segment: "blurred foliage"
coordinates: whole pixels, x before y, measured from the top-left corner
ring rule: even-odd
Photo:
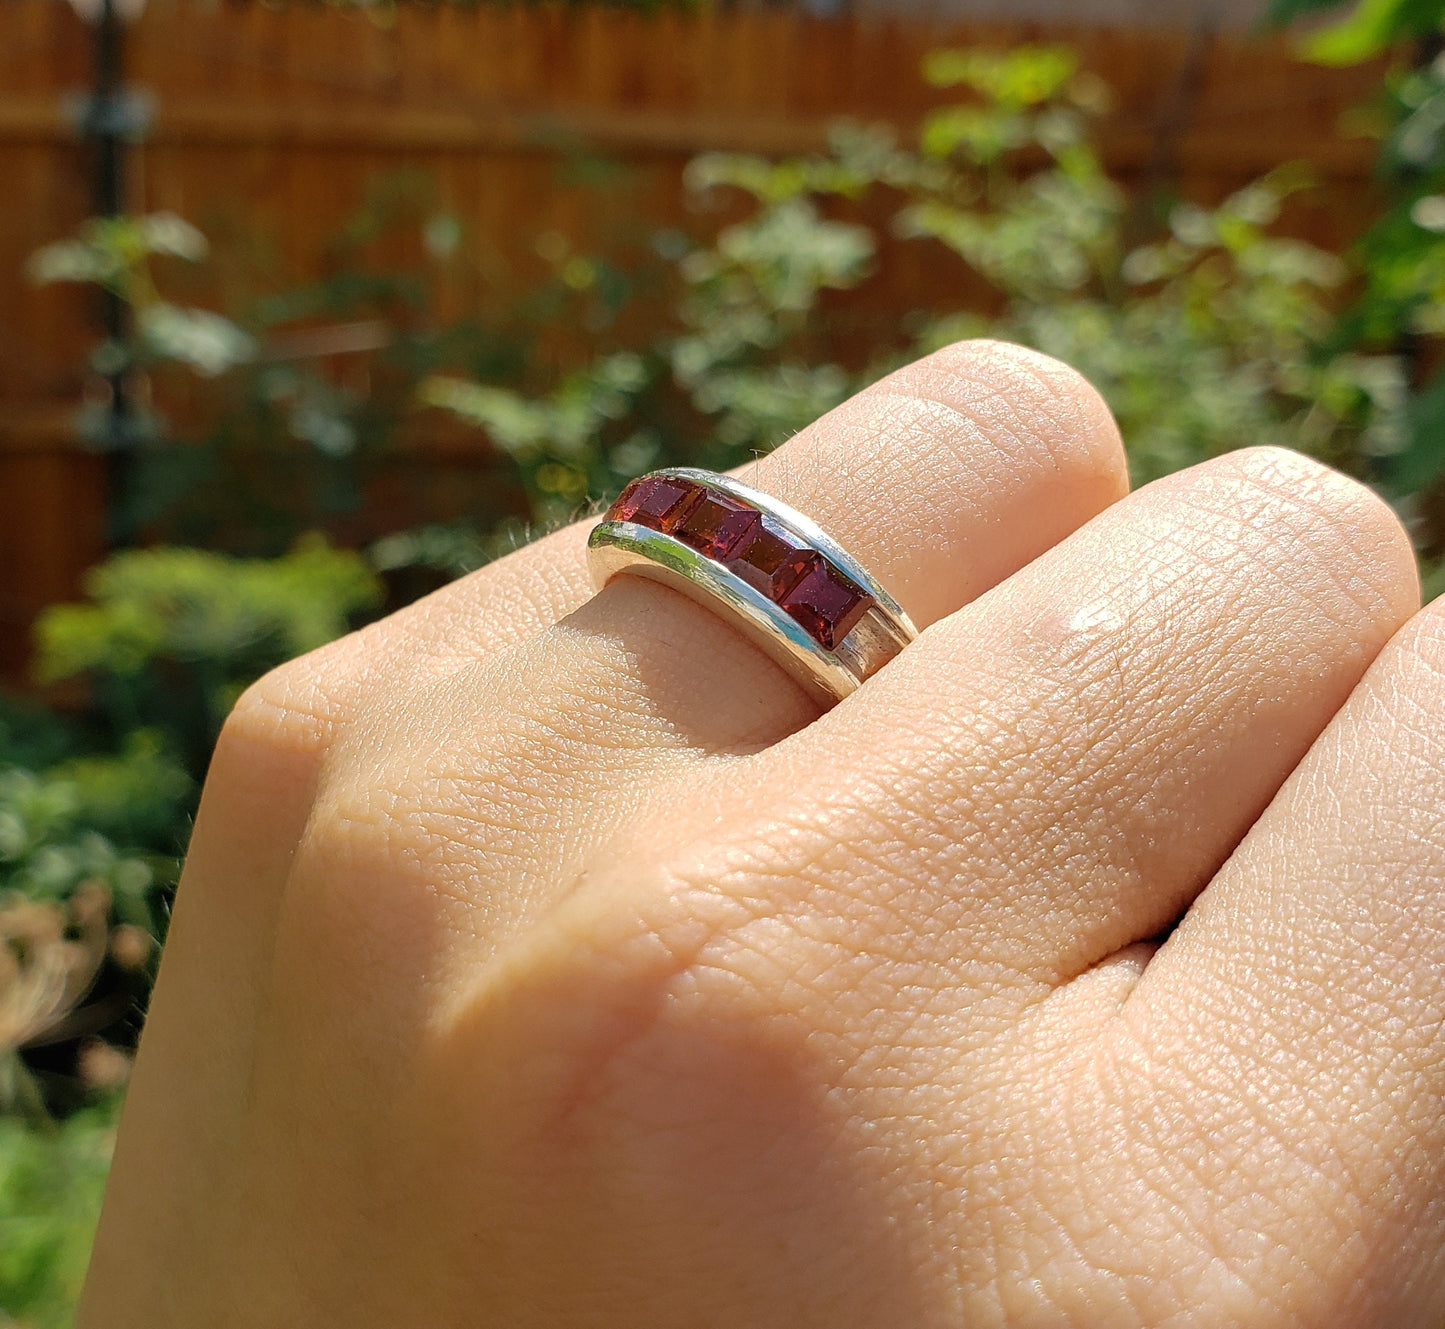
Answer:
[[[612,351],[543,398],[503,384],[435,377],[422,383],[421,396],[478,426],[521,465],[537,521],[553,521],[575,510],[582,494],[606,494],[630,474],[669,459],[723,467],[774,445],[879,374],[915,355],[964,336],[997,336],[1035,346],[1075,365],[1097,385],[1118,417],[1140,482],[1249,442],[1302,448],[1365,478],[1380,479],[1406,440],[1404,369],[1397,355],[1332,344],[1335,312],[1350,272],[1342,260],[1309,244],[1270,233],[1285,200],[1310,182],[1302,169],[1282,168],[1211,209],[1178,202],[1156,220],[1141,210],[1105,172],[1091,137],[1109,92],[1062,47],[1022,47],[1009,51],[942,51],[928,59],[925,75],[958,98],[925,119],[916,147],[901,146],[888,132],[840,125],[827,153],[775,162],[747,155],[708,154],[692,162],[686,179],[697,200],[744,198],[747,214],[705,242],[682,245],[669,278],[675,298],[661,336],[623,355]],[[921,310],[898,327],[873,327],[865,356],[852,362],[834,353],[832,293],[865,284],[884,244],[925,246],[941,292],[967,292],[966,311]],[[887,234],[850,218],[883,215]]]
[[[1110,93],[1063,47],[936,52],[923,73],[950,96],[906,146],[885,130],[838,125],[826,152],[784,160],[710,153],[691,162],[685,179],[699,216],[721,211],[732,220],[697,238],[664,232],[631,264],[576,251],[559,235],[537,237],[553,278],[522,306],[450,321],[438,317],[432,288],[465,243],[464,229],[417,177],[384,180],[334,245],[335,268],[320,283],[255,299],[235,327],[253,352],[222,375],[214,417],[200,434],[154,435],[138,450],[122,527],[254,553],[277,553],[302,532],[359,508],[371,468],[409,431],[439,429],[442,414],[483,434],[497,467],[481,501],[445,525],[386,540],[376,550],[394,588],[421,568],[441,575],[475,565],[528,531],[557,525],[642,471],[667,461],[723,467],[771,447],[903,360],[962,336],[993,335],[1028,343],[1072,363],[1096,383],[1119,418],[1139,481],[1252,441],[1298,446],[1364,478],[1409,488],[1421,405],[1411,412],[1401,348],[1340,335],[1337,313],[1351,270],[1336,256],[1271,231],[1286,200],[1310,183],[1303,169],[1283,167],[1209,210],[1183,201],[1157,212],[1129,196],[1104,170],[1092,136]],[[182,222],[114,224],[125,242],[46,250],[41,275],[84,278],[149,299],[155,283],[136,266],[160,253],[194,257],[201,247]],[[843,293],[867,286],[882,251],[920,246],[941,294],[934,306],[849,341]],[[392,272],[362,260],[369,243],[400,228],[420,262]],[[570,351],[537,350],[562,327],[573,338]],[[198,370],[205,357],[193,350],[170,360]]]
[[[62,1109],[86,1098],[82,1040],[103,1035],[121,1050],[133,1043],[205,767],[224,718],[242,689],[265,670],[339,636],[380,605],[381,584],[366,559],[311,538],[277,560],[245,559],[197,550],[162,548],[121,552],[89,574],[86,603],[49,608],[38,625],[37,675],[47,682],[85,681],[95,702],[84,723],[67,723],[34,705],[0,701],[0,1112]],[[59,1045],[67,1050],[58,1061],[42,1051]]]
[[[422,172],[402,171],[379,179],[358,211],[328,246],[320,279],[240,299],[234,317],[169,301],[160,291],[193,282],[185,270],[210,254],[210,244],[194,226],[170,214],[90,220],[75,237],[44,247],[28,264],[35,282],[81,282],[97,287],[121,305],[120,333],[106,338],[90,355],[90,382],[79,419],[79,434],[96,448],[124,453],[125,484],[112,502],[111,531],[124,543],[140,537],[217,546],[248,554],[280,555],[304,530],[341,526],[363,504],[365,487],[401,449],[420,380],[445,362],[474,373],[515,377],[537,329],[524,310],[502,310],[492,319],[440,320],[433,305],[439,276],[461,260],[462,224],[436,202],[434,182]],[[400,269],[375,259],[376,243],[404,231],[416,234],[415,260]],[[493,523],[516,506],[491,494],[475,505],[474,520]],[[156,408],[158,400],[172,405],[176,419]]]
[[[1388,56],[1380,101],[1355,118],[1356,126],[1378,137],[1377,171],[1390,201],[1382,216],[1360,240],[1353,258],[1362,277],[1360,294],[1323,340],[1326,347],[1394,351],[1402,360],[1407,387],[1402,445],[1379,471],[1384,486],[1400,503],[1403,511],[1438,525],[1445,491],[1445,374],[1440,373],[1445,327],[1445,0],[1361,0],[1346,15],[1300,39],[1305,57],[1327,64],[1350,64]],[[1306,14],[1344,9],[1341,0],[1274,0],[1269,17],[1283,24]],[[1445,563],[1437,563],[1426,577],[1427,592],[1445,586]],[[1437,560],[1443,552],[1439,530],[1426,530],[1423,540]]]
[[[442,406],[486,432],[493,445],[514,459],[527,486],[539,496],[539,508],[574,510],[599,482],[606,487],[612,479],[605,471],[597,474],[598,441],[607,423],[627,416],[632,396],[645,385],[647,369],[637,354],[621,352],[601,358],[587,369],[567,376],[548,395],[533,398],[495,386],[436,375],[419,384],[418,399],[423,405]]]
[[[1268,20],[1280,25],[1347,7],[1353,10],[1348,16],[1309,34],[1300,44],[1306,57],[1324,64],[1349,65],[1373,58],[1402,43],[1438,37],[1445,10],[1439,0],[1272,0],[1266,11]]]
[[[37,622],[37,677],[47,684],[83,676],[92,686],[117,742],[139,727],[148,727],[199,776],[224,719],[245,686],[269,668],[342,635],[358,617],[379,608],[382,592],[375,573],[360,554],[333,548],[312,536],[278,559],[244,559],[202,550],[160,547],[119,553],[87,575],[85,604],[51,606]]]
[[[128,735],[123,749],[114,756],[73,757],[39,772],[15,765],[0,766],[0,881],[5,891],[15,891],[32,900],[65,900],[82,887],[102,886],[118,919],[154,930],[159,927],[147,892],[155,881],[174,877],[172,862],[184,838],[177,835],[175,808],[187,806],[193,791],[193,779],[163,748],[158,733],[139,729]]]
[[[409,6],[425,6],[431,8],[447,6],[459,9],[475,9],[487,5],[495,5],[502,0],[265,0],[278,7],[287,5],[309,7],[324,4],[340,10],[362,13],[381,26],[388,26],[399,9]],[[669,9],[696,10],[704,7],[707,0],[602,0],[608,6],[635,10],[650,14]],[[564,0],[565,4],[574,5],[593,2],[592,0]]]
[[[112,1093],[105,1102],[38,1131],[17,1120],[0,1119],[0,1285],[0,1323],[18,1329],[68,1329],[80,1291],[113,1146],[118,1100]]]
[[[233,322],[211,311],[181,306],[161,298],[153,276],[153,259],[166,256],[196,263],[206,257],[209,248],[205,237],[191,224],[169,212],[137,217],[93,218],[84,223],[75,237],[52,243],[34,254],[29,264],[29,276],[38,283],[75,282],[97,285],[131,313],[125,332],[102,341],[90,355],[91,370],[104,380],[144,373],[169,360],[178,363],[211,378],[254,356],[254,340]],[[164,431],[160,419],[143,406],[118,417],[103,400],[86,405],[79,421],[81,436],[100,448],[131,448],[155,439]]]
[[[438,314],[436,279],[465,258],[466,230],[417,176],[383,180],[334,245],[322,280],[253,298],[231,319],[163,299],[165,264],[201,258],[205,241],[182,220],[165,216],[96,223],[36,256],[35,277],[98,284],[131,311],[126,339],[96,351],[95,374],[182,375],[206,407],[174,426],[152,412],[135,435],[120,527],[158,543],[117,554],[90,575],[84,604],[52,607],[38,625],[37,678],[89,697],[73,722],[21,705],[0,704],[0,1217],[0,1309],[50,1324],[74,1277],[96,1195],[88,1165],[103,1171],[104,1120],[81,1112],[44,1136],[17,1135],[5,1111],[41,1118],[102,1100],[124,1076],[201,779],[224,714],[254,677],[418,591],[483,564],[659,464],[686,462],[722,469],[772,447],[890,368],[962,336],[997,336],[1027,343],[1074,364],[1097,385],[1117,415],[1140,482],[1244,444],[1270,442],[1304,449],[1389,490],[1406,512],[1445,464],[1445,391],[1423,390],[1420,345],[1445,325],[1445,171],[1437,157],[1445,120],[1445,73],[1426,63],[1393,74],[1387,161],[1403,201],[1361,245],[1359,266],[1274,231],[1285,201],[1310,184],[1306,172],[1284,167],[1213,207],[1130,197],[1103,169],[1093,135],[1110,94],[1062,47],[937,52],[924,75],[949,97],[907,145],[885,130],[838,125],[825,151],[782,160],[716,152],[694,159],[685,174],[700,233],[658,232],[632,255],[582,253],[553,232],[535,241],[551,275],[521,303],[451,320]],[[370,474],[408,432],[452,427],[495,462],[476,504],[457,516],[388,534],[357,555],[304,532],[338,527],[361,506]],[[937,297],[893,324],[850,314],[850,300],[890,255],[913,247]],[[27,1167],[69,1169],[54,1225],[33,1220]],[[390,269],[366,257],[380,235],[407,235],[413,263]],[[1281,0],[1280,9],[1324,8],[1313,0]],[[180,539],[227,553],[164,546]]]

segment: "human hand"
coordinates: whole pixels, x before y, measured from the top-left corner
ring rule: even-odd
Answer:
[[[1127,498],[1123,456],[1108,412],[1078,376],[1032,352],[972,343],[942,352],[874,386],[750,469],[749,480],[815,518],[887,585],[926,632],[874,680],[826,715],[720,619],[665,588],[626,577],[589,596],[581,527],[562,532],[259,682],[235,709],[211,771],[129,1100],[81,1317],[82,1329],[368,1326],[1189,1326],[1430,1325],[1445,1317],[1445,689],[1445,616],[1419,606],[1412,553],[1390,511],[1360,486],[1294,454],[1249,450],[1168,478]]]

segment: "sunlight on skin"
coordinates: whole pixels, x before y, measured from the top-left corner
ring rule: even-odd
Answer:
[[[1095,393],[1063,366],[1019,349],[974,342],[940,352],[862,393],[750,470],[750,482],[808,513],[874,572],[927,631],[862,690],[825,715],[716,616],[660,587],[626,579],[589,598],[579,531],[563,532],[261,682],[239,704],[214,762],[125,1118],[80,1329],[251,1326],[1037,1326],[1428,1325],[1445,1313],[1444,1059],[1445,932],[1432,913],[1445,865],[1433,810],[1445,805],[1445,632],[1420,603],[1410,546],[1392,513],[1362,487],[1304,458],[1263,448],[1230,455],[1128,495],[1119,437]]]

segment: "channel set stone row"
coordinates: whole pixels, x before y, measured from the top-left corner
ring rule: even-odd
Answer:
[[[651,474],[629,484],[608,511],[606,520],[629,522],[670,535],[728,569],[763,594],[801,625],[820,646],[833,651],[875,602],[874,598],[818,551],[806,547],[753,506],[731,495],[683,477]]]

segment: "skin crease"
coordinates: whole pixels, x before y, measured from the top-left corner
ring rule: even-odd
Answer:
[[[826,716],[717,617],[660,587],[623,578],[591,598],[575,527],[261,681],[236,708],[210,774],[124,1121],[79,1329],[259,1326],[1263,1326],[1431,1326],[1445,1317],[1445,915],[1436,903],[1445,874],[1445,625],[1419,598],[1410,547],[1391,512],[1360,486],[1294,454],[1246,449],[1127,496],[1119,439],[1097,395],[1063,366],[1020,349],[976,342],[948,349],[877,384],[750,469],[752,482],[807,511],[869,565],[927,631],[895,663]]]

